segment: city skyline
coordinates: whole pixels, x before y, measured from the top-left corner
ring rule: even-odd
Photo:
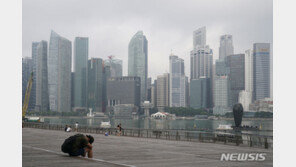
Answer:
[[[168,2],[163,0],[160,4],[166,3],[165,7],[159,7],[150,11],[155,4],[143,1],[142,12],[134,8],[140,3],[134,1],[135,5],[129,5],[130,1],[120,2],[114,6],[114,1],[106,2],[104,8],[106,9],[101,9],[100,2],[92,2],[88,4],[77,2],[77,5],[84,7],[90,7],[90,10],[79,13],[73,12],[73,9],[78,9],[76,5],[66,10],[68,11],[57,10],[53,13],[47,10],[59,9],[64,7],[67,2],[42,2],[24,1],[23,6],[23,57],[29,57],[31,54],[30,46],[32,41],[49,40],[49,33],[51,29],[62,35],[71,41],[77,36],[85,36],[89,37],[89,57],[101,58],[105,60],[109,55],[114,55],[119,59],[123,60],[123,76],[127,75],[128,43],[133,34],[139,30],[143,31],[149,42],[148,51],[148,76],[155,80],[157,75],[159,75],[169,70],[169,55],[172,49],[173,53],[184,59],[186,76],[189,76],[190,51],[192,50],[192,35],[194,31],[203,26],[207,27],[207,42],[213,50],[213,56],[215,61],[219,55],[219,39],[222,34],[231,34],[233,37],[234,49],[234,53],[244,53],[246,49],[251,49],[253,43],[260,42],[272,43],[272,1],[249,1],[244,3],[240,3],[233,1],[218,2],[226,11],[211,6],[212,2],[200,1],[196,2],[190,1],[180,4],[173,1]],[[205,8],[215,13],[221,12],[221,15],[214,15],[218,18],[213,19],[210,11],[205,13]],[[177,5],[186,12],[170,11]],[[108,16],[104,13],[110,8],[119,10],[112,10],[114,13],[107,12]],[[116,18],[117,12],[121,12],[122,19]],[[92,5],[97,7],[102,10],[92,10]],[[195,9],[196,3],[202,8],[199,10]],[[40,11],[41,19],[36,13],[40,10],[45,12]],[[89,25],[81,27],[80,22]],[[77,17],[73,21],[73,15]],[[159,21],[165,17],[165,21]],[[72,14],[70,19],[69,13]],[[137,12],[139,14],[132,15]],[[259,5],[252,5],[255,3]]]

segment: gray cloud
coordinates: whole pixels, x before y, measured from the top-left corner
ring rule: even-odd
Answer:
[[[273,25],[272,0],[188,0],[184,1],[180,0],[102,0],[52,0],[48,1],[32,0],[25,0],[23,3],[23,57],[31,56],[31,42],[36,41],[45,40],[49,41],[50,30],[53,30],[72,41],[77,36],[85,36],[89,37],[89,57],[98,57],[106,59],[108,55],[116,55],[116,57],[123,60],[124,70],[124,74],[127,74],[127,66],[128,44],[132,36],[139,30],[143,30],[148,40],[148,65],[149,75],[154,78],[158,75],[168,71],[168,57],[172,49],[173,53],[186,60],[185,61],[186,74],[189,75],[190,61],[190,51],[192,48],[192,32],[196,29],[202,26],[207,26],[207,42],[214,51],[214,58],[218,58],[219,42],[219,36],[223,34],[232,34],[234,39],[234,47],[235,53],[242,53],[247,49],[251,48],[254,42],[272,42]]]

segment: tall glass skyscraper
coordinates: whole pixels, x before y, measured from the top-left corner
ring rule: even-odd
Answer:
[[[206,45],[206,27],[202,27],[198,29],[193,32],[193,48],[196,48],[198,46],[202,46]]]
[[[268,43],[256,43],[254,44],[253,45],[253,100],[258,100],[270,97],[270,44]]]
[[[231,55],[235,52],[234,51],[233,44],[232,35],[222,35],[220,38],[219,56],[220,61],[221,60],[224,60],[226,56]]]
[[[47,112],[49,109],[49,103],[48,84],[48,74],[47,61],[48,45],[47,41],[40,41],[37,48],[36,63],[36,105],[35,110],[38,111]]]
[[[122,75],[122,60],[112,58],[112,57],[111,55],[110,59],[105,60],[104,63],[105,66],[110,66],[110,72],[111,76],[109,77],[121,77]]]
[[[76,37],[74,43],[74,108],[77,107],[81,108],[82,106],[83,108],[87,107],[87,85],[88,67],[87,69],[88,61],[88,57],[89,41],[87,37]]]
[[[128,76],[137,76],[141,78],[141,102],[145,101],[146,95],[147,86],[148,66],[148,42],[146,38],[143,34],[143,31],[138,31],[132,38],[130,41],[128,51]]]
[[[170,97],[170,103],[169,103],[171,107],[185,107],[186,105],[186,85],[185,81],[184,64],[184,60],[174,55],[170,55],[170,62],[169,66],[170,76]]]
[[[61,36],[55,32],[51,30],[50,42],[49,46],[48,67],[48,80],[49,92],[50,110],[52,111],[67,112],[71,111],[71,58],[72,50],[71,41]]]

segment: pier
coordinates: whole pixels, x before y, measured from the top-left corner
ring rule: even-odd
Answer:
[[[66,138],[77,133],[75,132],[67,133],[59,129],[34,128],[25,125],[23,129],[22,145],[23,153],[22,151],[23,157],[22,162],[24,167],[29,166],[70,166],[72,167],[79,166],[137,166],[141,167],[156,166],[225,166],[272,166],[273,157],[273,153],[272,149],[259,148],[246,146],[240,146],[217,143],[200,142],[196,142],[177,140],[167,140],[152,138],[121,136],[112,135],[106,136],[100,133],[88,132],[80,132],[80,133],[93,135],[95,140],[93,144],[94,158],[92,159],[75,157],[70,157],[60,151],[60,147]],[[240,162],[236,161],[220,161],[221,155],[223,153],[266,153],[266,161],[244,161]]]

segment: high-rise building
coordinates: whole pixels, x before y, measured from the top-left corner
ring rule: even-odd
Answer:
[[[190,72],[191,74],[191,79],[197,79],[201,77],[203,77],[212,78],[212,74],[213,58],[213,54],[212,49],[210,49],[208,45],[204,46],[200,46],[191,51],[191,59],[190,64],[191,62],[191,68]]]
[[[92,59],[88,60],[88,91],[87,95],[88,99],[87,98],[88,108],[93,108],[91,109],[95,112],[102,112],[103,110],[104,96],[103,98],[104,77],[104,73],[103,60],[100,58],[90,58]]]
[[[150,102],[151,104],[151,95],[152,85],[151,81],[152,83],[152,78],[150,77],[148,78],[147,79],[147,87],[146,100]]]
[[[198,109],[203,108],[211,108],[212,106],[212,99],[210,82],[210,78],[202,77],[198,78],[200,79],[192,79],[190,83],[190,107]]]
[[[27,58],[22,58],[22,106],[25,98],[25,95],[29,79],[30,79],[31,74],[33,71],[33,62],[32,58],[26,57]],[[34,109],[32,107],[33,107],[31,101],[33,96],[30,95],[29,103],[29,107],[31,103],[31,107],[30,109],[28,106],[29,111],[30,110]],[[35,75],[34,72],[33,75]],[[32,87],[31,90],[32,92]]]
[[[239,102],[239,92],[243,90],[245,90],[245,55],[243,54],[233,54],[235,55],[230,55],[226,57],[226,62],[227,66],[229,69],[230,90],[229,103],[230,107]]]
[[[232,35],[222,35],[220,38],[219,56],[220,61],[221,60],[224,60],[228,55],[232,55],[234,52],[233,44]]]
[[[186,92],[185,95],[186,107],[190,106],[190,97],[189,94],[190,96],[190,92],[189,88],[190,88],[189,84],[189,80],[187,76],[185,77],[185,81],[186,89],[185,87]]]
[[[250,49],[245,51],[245,90],[241,91],[239,94],[239,103],[241,103],[242,104],[245,111],[249,111],[249,106],[252,102],[253,84],[253,51]]]
[[[151,87],[151,104],[154,106],[152,107],[157,107],[157,80],[154,80],[154,82]]]
[[[227,112],[231,111],[231,109],[229,107],[229,89],[230,91],[229,84],[229,79],[227,75],[223,75],[219,76],[216,76],[214,82],[215,86],[214,95],[214,103],[215,105],[213,109],[213,113],[216,114],[223,115]]]
[[[148,42],[142,31],[138,31],[132,38],[130,41],[128,49],[128,76],[137,76],[141,78],[141,102],[144,102],[146,97],[147,84],[148,68]]]
[[[32,65],[33,75],[33,81],[30,95],[30,99],[28,109],[31,110],[35,110],[36,100],[36,71],[37,55],[37,49],[39,42],[32,42],[32,59],[33,67]]]
[[[170,55],[169,60],[169,70],[170,74],[169,83],[170,87],[169,88],[170,96],[169,94],[170,100],[170,107],[185,107],[186,105],[186,85],[185,81],[184,64],[184,60],[174,55]]]
[[[156,103],[159,110],[160,111],[164,111],[164,107],[169,107],[169,99],[170,91],[169,93],[170,88],[169,81],[170,81],[170,77],[168,73],[165,73],[165,74],[157,76],[156,91],[157,89],[156,98],[157,98]]]
[[[47,41],[40,41],[37,48],[36,63],[36,105],[35,110],[38,111],[47,112],[49,109],[49,103],[48,84],[48,78],[47,61],[48,45]]]
[[[124,76],[126,77],[112,77],[108,78],[107,83],[107,106],[110,107],[123,104],[132,104],[135,106],[140,107],[140,77],[128,77]]]
[[[75,96],[74,97],[74,111],[76,107],[77,108],[86,108],[87,106],[87,88],[88,84],[87,83],[88,73],[88,69],[87,67],[88,63],[88,59],[89,39],[86,37],[76,37],[74,43],[74,92]]]
[[[206,27],[202,27],[198,29],[193,32],[193,48],[196,48],[198,46],[202,46],[206,45]]]
[[[71,41],[61,36],[55,32],[51,30],[50,42],[49,46],[48,67],[48,80],[49,94],[50,110],[53,111],[63,112],[67,112],[71,111],[71,60],[72,50]]]
[[[122,60],[116,59],[113,58],[113,56],[109,56],[110,58],[104,61],[104,65],[106,66],[110,66],[110,69],[111,77],[121,77],[122,75]]]
[[[262,99],[270,97],[270,44],[268,43],[255,43],[253,46],[253,101]]]

